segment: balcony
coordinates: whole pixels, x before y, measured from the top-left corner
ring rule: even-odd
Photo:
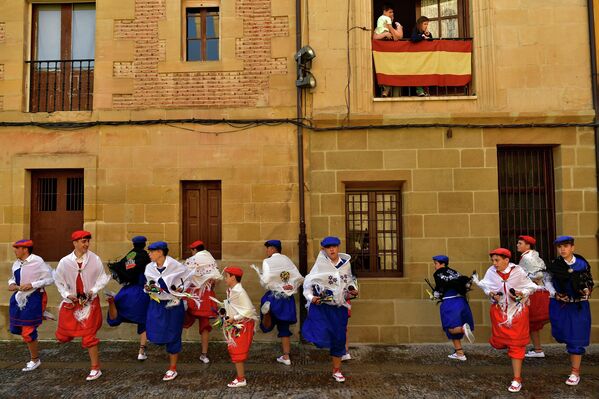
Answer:
[[[375,74],[375,97],[432,97],[465,96],[473,95],[471,86],[472,78],[472,38],[457,38],[455,39],[440,39],[415,43],[408,40],[391,41],[379,40],[373,40],[372,45]]]
[[[92,110],[93,102],[93,87],[94,59],[80,59],[78,60],[60,60],[26,61],[29,70],[30,78],[29,82],[30,86],[29,91],[30,95],[29,112],[81,111],[87,111]]]

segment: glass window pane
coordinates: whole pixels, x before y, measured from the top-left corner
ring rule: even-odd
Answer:
[[[207,38],[218,38],[219,36],[219,17],[218,12],[211,12],[207,14],[206,21],[206,34]]]
[[[219,39],[210,39],[206,41],[206,60],[218,60],[219,58]]]
[[[187,18],[187,39],[196,39],[201,37],[202,27],[201,22],[201,18],[200,14],[188,11]]]
[[[76,60],[79,59],[94,59],[95,55],[95,24],[96,20],[95,9],[95,5],[91,4],[73,4],[72,27],[72,58]]]
[[[441,8],[441,16],[456,16],[458,13],[458,0],[441,0],[440,4]]]
[[[39,12],[38,21],[37,44],[37,60],[60,60],[61,40],[61,14],[60,5],[42,5],[38,7]]]
[[[433,36],[435,38],[439,38],[439,22],[438,20],[436,21],[430,21],[429,24],[429,30]]]
[[[422,0],[421,3],[421,14],[422,16],[426,16],[429,18],[437,18],[438,16],[438,0]]]
[[[457,17],[456,19],[445,19],[441,21],[442,31],[442,37],[445,38],[455,38],[459,37],[458,21]]]
[[[190,61],[201,61],[201,41],[199,40],[188,40],[187,45],[187,60]]]

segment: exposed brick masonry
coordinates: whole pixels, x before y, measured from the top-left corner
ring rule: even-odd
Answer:
[[[243,38],[236,41],[236,57],[244,61],[243,71],[219,72],[158,73],[158,63],[165,58],[165,43],[158,38],[158,21],[165,16],[165,2],[158,0],[136,0],[135,20],[115,20],[114,39],[135,40],[135,55],[131,73],[134,78],[134,90],[132,94],[114,94],[112,106],[116,109],[161,108],[199,106],[255,106],[264,97],[268,87],[269,74],[287,74],[287,60],[283,58],[271,59],[271,40],[274,36],[289,36],[289,17],[271,17],[271,0],[236,0],[235,15],[243,20]],[[123,63],[115,63],[114,75],[125,73]]]

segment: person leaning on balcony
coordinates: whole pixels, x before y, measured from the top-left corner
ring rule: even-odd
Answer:
[[[433,34],[428,30],[429,22],[429,18],[425,16],[422,16],[417,19],[416,24],[411,37],[410,40],[415,43],[425,40],[433,40]],[[416,89],[416,94],[420,97],[425,97],[429,96],[428,87],[424,87],[418,86]]]
[[[403,38],[403,28],[399,22],[395,22],[395,28],[393,25],[394,12],[393,8],[389,3],[385,3],[382,8],[383,14],[378,18],[376,27],[373,34],[373,40],[399,40]],[[381,86],[381,97],[387,97],[391,94],[392,86]]]

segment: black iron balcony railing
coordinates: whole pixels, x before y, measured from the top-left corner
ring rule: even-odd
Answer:
[[[409,40],[390,41],[380,40],[373,40],[372,44],[375,76],[375,97],[456,96],[465,96],[472,95],[472,38],[453,38],[447,39],[424,40],[416,43]]]
[[[30,75],[30,101],[29,112],[37,112],[74,111],[91,110],[93,105],[93,87],[94,59],[81,59],[79,60],[59,60],[27,61]]]

